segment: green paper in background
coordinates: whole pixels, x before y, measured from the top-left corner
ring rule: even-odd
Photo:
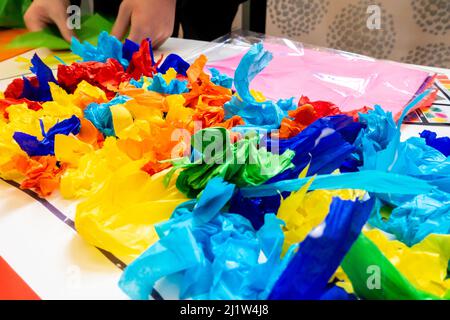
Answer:
[[[58,29],[54,26],[38,32],[32,32],[16,37],[8,46],[12,48],[34,48],[45,47],[54,50],[65,50],[70,48],[70,44],[63,39],[60,34]],[[105,31],[110,32],[112,28],[113,22],[98,14],[95,14],[91,16],[82,17],[81,28],[75,31],[79,40],[82,41],[87,41],[95,45],[97,42],[97,38],[101,31]]]
[[[24,26],[23,16],[25,12],[30,5],[33,0],[0,0],[0,27],[13,28],[23,28]]]

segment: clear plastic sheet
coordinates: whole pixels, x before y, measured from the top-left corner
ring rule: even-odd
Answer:
[[[229,76],[233,76],[236,68],[242,57],[252,44],[262,42],[267,50],[273,54],[273,59],[265,69],[251,82],[251,88],[263,92],[268,99],[276,100],[294,97],[298,99],[302,96],[306,96],[312,100],[333,101],[342,111],[352,111],[366,106],[372,108],[377,104],[393,114],[397,119],[406,104],[426,87],[431,75],[427,72],[396,62],[375,59],[357,54],[336,50],[316,47],[287,39],[249,32],[237,31],[218,39],[193,52],[189,57],[185,57],[190,61],[201,54],[205,54],[209,59],[207,67],[216,69]]]

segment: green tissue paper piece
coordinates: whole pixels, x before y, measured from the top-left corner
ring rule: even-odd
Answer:
[[[239,187],[246,186],[254,186],[262,184],[274,176],[293,166],[291,161],[295,154],[292,150],[287,150],[282,155],[277,155],[270,152],[265,148],[258,147],[258,137],[247,138],[240,140],[234,144],[230,142],[229,132],[223,128],[210,128],[197,132],[192,138],[192,143],[194,150],[194,160],[187,162],[186,161],[174,163],[174,170],[182,168],[177,180],[176,185],[178,189],[189,197],[194,198],[204,189],[208,181],[214,177],[218,176],[222,177],[226,181],[235,184]]]
[[[46,47],[53,50],[69,49],[71,45],[62,38],[49,29],[45,29],[37,32],[31,32],[20,35],[13,39],[12,42],[7,46],[13,48],[33,48]]]
[[[24,26],[23,16],[27,9],[31,5],[32,0],[0,0],[0,27],[13,28],[23,28]]]
[[[415,288],[383,254],[373,242],[362,233],[359,237],[345,257],[341,265],[344,271],[350,280],[357,296],[361,298],[372,300],[411,300],[438,299],[438,297]],[[380,276],[379,287],[376,287],[376,283],[371,281],[371,276],[375,276],[374,273],[379,271]]]
[[[97,44],[97,40],[99,35],[102,31],[110,32],[113,26],[113,19],[109,19],[102,16],[98,14],[96,14],[87,17],[81,24],[81,28],[79,30],[75,30],[80,41],[87,41],[95,45]]]
[[[34,48],[45,47],[54,50],[61,50],[70,49],[70,43],[66,42],[61,36],[58,29],[54,26],[53,26],[37,32],[32,32],[16,37],[8,46],[12,48]],[[82,17],[81,28],[75,31],[80,41],[87,41],[96,46],[97,38],[101,31],[105,31],[109,32],[112,28],[113,22],[98,14],[91,15],[93,16]]]

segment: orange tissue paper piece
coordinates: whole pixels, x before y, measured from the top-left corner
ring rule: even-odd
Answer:
[[[202,55],[187,69],[187,75],[189,84],[190,92],[183,94],[185,100],[185,106],[194,107],[200,102],[210,106],[222,106],[232,98],[232,90],[219,86],[218,86],[211,82],[210,76],[203,71],[207,61],[206,56]]]
[[[96,149],[102,147],[104,141],[104,137],[102,133],[92,124],[92,122],[87,119],[83,118],[80,118],[81,125],[80,130],[80,131],[77,136],[79,140],[80,140],[91,145]]]
[[[56,158],[53,156],[43,156],[28,158],[24,156],[17,156],[14,160],[16,163],[18,168],[26,178],[22,182],[20,187],[23,189],[30,189],[36,192],[41,197],[46,197],[59,187],[60,179],[61,176],[67,167],[66,164],[58,165]]]

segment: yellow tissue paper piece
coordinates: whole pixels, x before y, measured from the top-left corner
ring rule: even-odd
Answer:
[[[338,197],[344,200],[353,200],[361,198],[365,195],[365,191],[348,189],[336,190],[316,190],[311,192],[307,192],[314,178],[312,178],[308,183],[285,199],[282,199],[277,215],[278,218],[282,219],[285,223],[284,229],[285,239],[283,246],[283,252],[285,253],[291,245],[302,242],[311,230],[319,225],[325,218],[328,213],[333,197]]]
[[[150,134],[150,128],[151,124],[147,121],[143,120],[135,120],[131,125],[123,129],[117,133],[115,134],[120,138],[117,142],[120,144],[123,140],[133,139],[131,140],[139,141],[143,141],[143,137],[145,136],[149,136]]]
[[[192,118],[195,112],[192,108],[184,107],[185,99],[182,95],[171,95],[166,97],[165,102],[168,107],[168,112],[166,116],[166,120],[171,123],[176,127],[180,127],[178,128],[184,127],[188,124],[192,122]]]
[[[69,94],[63,89],[56,84],[52,82],[49,82],[50,90],[54,102],[55,102],[64,106],[67,105],[73,105],[73,95]]]
[[[257,102],[262,102],[266,101],[266,98],[262,92],[252,89],[250,89],[250,93]],[[235,92],[235,96],[241,101],[242,101],[242,99],[237,92],[236,94]]]
[[[396,240],[389,240],[384,233],[377,229],[373,229],[368,231],[364,231],[365,235],[377,246],[391,263],[413,284],[419,289],[436,295],[442,298],[449,294],[450,284],[450,279],[446,279],[448,264],[450,257],[450,235],[431,234],[420,242],[411,247],[406,246],[404,243]]]
[[[53,117],[64,118],[68,118],[74,115],[80,118],[83,114],[82,109],[77,106],[74,102],[74,97],[72,94],[68,94],[64,89],[55,84],[50,82],[49,84],[51,93],[52,95],[53,101],[49,101],[42,104],[43,110],[36,111],[38,114],[49,115]]]
[[[122,104],[118,104],[110,107],[110,109],[112,116],[114,128],[114,133],[115,131],[116,135],[120,137],[120,132],[133,124],[133,118],[130,112]]]
[[[250,92],[253,97],[254,97],[257,102],[262,102],[266,101],[266,98],[262,92],[251,89]]]
[[[11,105],[6,109],[9,115],[9,121],[6,125],[7,130],[10,134],[11,140],[13,135],[16,131],[25,133],[36,136],[39,139],[43,139],[39,122],[39,116],[38,112],[28,109],[27,104],[19,104],[17,105]],[[47,119],[42,119],[44,120],[44,124],[48,123],[49,126],[51,124],[47,122],[54,122],[48,116]]]
[[[347,293],[352,294],[354,293],[354,289],[350,280],[346,274],[341,266],[339,266],[334,275],[330,280],[332,283],[335,279],[339,281],[335,282],[335,284],[339,287],[343,288]]]
[[[11,128],[8,128],[5,123],[0,122],[0,177],[7,180],[13,180],[23,178],[22,173],[18,171],[15,165],[14,160],[17,156],[22,156],[26,157],[26,154],[12,138]]]
[[[63,197],[69,199],[82,197],[98,191],[112,173],[132,161],[123,151],[118,148],[116,139],[113,137],[109,137],[105,140],[102,148],[85,154],[80,157],[76,167],[72,168],[68,168],[61,178],[60,187],[60,191]],[[58,149],[55,154],[57,158],[61,156]]]
[[[4,119],[0,118],[0,177],[4,179],[11,180],[19,179],[24,176],[19,172],[14,164],[15,157],[20,156],[27,156],[25,152],[21,150],[20,146],[13,140],[13,135],[15,131],[23,130],[25,132],[36,135],[40,138],[42,136],[38,123],[32,120],[36,120],[33,111],[29,110],[25,104],[21,104],[17,105],[12,105],[7,108],[10,118],[9,122]]]
[[[15,132],[21,132],[36,136],[40,141],[43,137],[40,122],[41,119],[46,132],[57,123],[74,115],[81,117],[83,111],[72,102],[72,95],[67,94],[63,89],[53,83],[49,83],[51,92],[54,100],[43,103],[41,109],[37,111],[30,110],[25,103],[12,105],[5,109],[8,113],[8,120],[4,119],[0,119],[0,174],[3,178],[16,180],[22,177],[10,162],[17,156],[26,156],[17,143],[14,141],[13,136]],[[69,158],[65,157],[67,163]],[[73,163],[75,159],[69,162]]]
[[[134,96],[131,100],[129,100],[125,103],[125,107],[129,110],[132,115],[134,119],[146,120],[150,122],[155,122],[162,123],[163,119],[163,112],[166,108],[164,104],[164,98],[161,94],[149,91],[145,92],[139,95]]]
[[[170,84],[170,82],[176,78],[177,74],[176,70],[173,68],[169,68],[164,75],[162,75],[163,78],[166,82],[166,84]]]
[[[107,102],[108,100],[104,91],[101,89],[88,83],[87,81],[83,80],[78,85],[73,95],[73,103],[79,107],[83,109],[89,104],[93,102],[98,103],[98,104]]]
[[[366,236],[375,244],[386,257],[416,288],[433,294],[441,298],[450,299],[450,279],[446,279],[447,275],[448,262],[450,258],[450,235],[431,234],[420,242],[411,247],[406,246],[405,244],[397,240],[389,240],[387,236],[381,231],[377,229],[363,231]],[[335,277],[340,280],[336,284],[345,289],[349,293],[354,293],[353,288],[349,279],[341,267],[335,272]]]
[[[9,119],[7,120],[2,117],[0,121],[0,175],[4,178],[12,178],[16,179],[20,177],[9,163],[15,156],[25,155],[13,138],[14,132],[21,132],[36,136],[39,140],[43,139],[40,123],[41,119],[44,126],[44,130],[47,131],[57,123],[74,115],[80,118],[84,117],[82,107],[92,102],[107,102],[105,94],[102,90],[83,81],[78,86],[74,94],[69,94],[59,86],[53,83],[49,83],[53,101],[49,101],[42,104],[42,109],[36,111],[28,109],[25,103],[8,106],[7,110]],[[83,154],[88,153],[92,151],[92,147],[80,141],[74,137],[56,137],[55,144],[56,151],[60,156],[59,160],[75,165]]]
[[[159,222],[169,219],[174,209],[180,204],[188,200],[176,188],[174,184],[175,178],[169,186],[165,187],[163,181],[169,169],[151,176],[139,169],[144,164],[140,161],[136,161],[119,168],[108,177],[101,190],[90,195],[87,200],[80,203],[77,208],[75,223],[78,233],[89,243],[112,253],[125,262],[129,263],[159,239],[153,225]]]
[[[152,84],[153,80],[152,78],[145,76],[143,76],[142,78],[143,80],[143,82],[142,89],[143,87],[146,91],[148,87]]]
[[[57,160],[68,163],[74,166],[76,166],[82,156],[93,151],[94,149],[91,145],[84,142],[80,140],[76,137],[72,135],[65,135],[59,134],[55,136],[55,155]]]
[[[76,89],[73,94],[69,94],[63,89],[57,85],[53,83],[49,83],[53,101],[48,102],[43,104],[49,104],[55,105],[61,107],[65,110],[72,110],[73,114],[78,116],[82,116],[82,110],[89,104],[93,102],[98,103],[104,103],[108,101],[104,91],[99,88],[94,86],[83,80],[78,85]]]

